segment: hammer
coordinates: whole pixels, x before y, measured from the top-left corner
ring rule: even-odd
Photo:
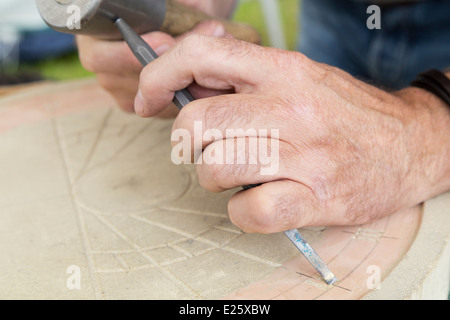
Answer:
[[[211,17],[197,10],[179,3],[174,0],[36,0],[37,7],[44,21],[54,30],[65,33],[90,35],[101,39],[112,40],[121,40],[122,36],[104,13],[106,12],[121,18],[129,24],[131,28],[139,34],[155,31],[162,31],[176,37],[190,30],[202,21],[214,19],[222,22],[227,32],[240,40],[260,44],[261,38],[259,34],[255,29],[248,25]]]

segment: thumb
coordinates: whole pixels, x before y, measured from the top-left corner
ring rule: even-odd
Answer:
[[[228,208],[230,218],[233,223],[245,232],[250,233],[274,233],[302,227],[322,226],[324,222],[324,218],[328,218],[326,212],[310,189],[304,185],[290,180],[281,180],[264,184],[253,189],[236,193],[230,200]]]
[[[144,68],[141,74],[140,89],[136,97],[135,104],[136,113],[142,117],[151,117],[164,110],[172,100],[175,92],[187,87],[195,82],[202,87],[207,89],[240,93],[252,93],[267,78],[267,74],[273,71],[271,66],[260,63],[266,59],[263,55],[264,48],[255,45],[247,42],[232,39],[220,38],[196,34],[189,36],[162,56]]]

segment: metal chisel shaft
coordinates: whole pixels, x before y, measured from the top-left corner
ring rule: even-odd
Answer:
[[[322,277],[327,284],[332,285],[337,284],[338,280],[335,276],[330,270],[324,262],[314,250],[301,235],[297,229],[293,229],[284,232],[285,234],[299,250],[317,271]],[[259,186],[262,184],[255,184],[253,185],[248,185],[243,187],[244,190],[248,190]]]
[[[122,34],[125,40],[133,53],[136,57],[141,63],[144,67],[154,60],[158,58],[158,56],[152,48],[122,19],[118,18],[114,22],[119,30]],[[185,89],[175,92],[175,94],[173,102],[178,109],[180,110],[190,102],[194,101],[194,99],[187,89]]]
[[[314,250],[306,241],[301,235],[297,229],[292,229],[294,230],[284,231],[287,236],[301,252],[311,264],[320,274],[327,284],[332,285],[337,284],[338,280],[323,261]]]

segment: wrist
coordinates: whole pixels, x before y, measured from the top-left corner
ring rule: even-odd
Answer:
[[[445,102],[435,95],[423,89],[414,87],[410,87],[400,91],[396,95],[400,97],[406,107],[409,108],[413,115],[413,119],[408,127],[413,139],[408,142],[414,145],[412,148],[415,151],[413,160],[417,165],[415,175],[421,178],[415,179],[418,201],[424,201],[450,190],[450,107]]]

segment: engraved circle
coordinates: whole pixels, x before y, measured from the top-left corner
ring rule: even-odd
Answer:
[[[149,161],[121,162],[120,164],[115,162],[108,163],[87,172],[83,176],[74,187],[75,201],[84,208],[98,213],[123,214],[132,214],[147,211],[164,203],[172,201],[179,198],[187,191],[190,186],[191,182],[190,174],[181,167],[176,166],[169,162],[164,162],[151,160]]]

